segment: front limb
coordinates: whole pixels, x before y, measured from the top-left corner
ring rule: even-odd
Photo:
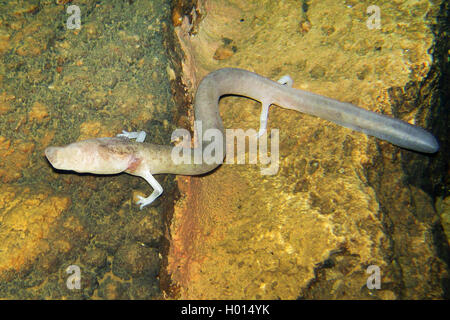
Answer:
[[[145,206],[150,204],[163,193],[163,188],[153,176],[148,168],[146,169],[138,175],[145,179],[151,186],[154,190],[152,194],[147,197],[137,196],[138,198],[137,204],[140,205],[141,211]],[[146,135],[145,131],[136,132],[132,132],[122,131],[122,133],[116,136],[125,137],[129,139],[136,139],[136,142],[144,142]]]
[[[153,176],[148,169],[140,176],[143,178],[151,185],[154,190],[152,194],[148,197],[136,196],[140,199],[136,202],[140,206],[141,211],[145,206],[150,204],[163,193],[163,188]]]

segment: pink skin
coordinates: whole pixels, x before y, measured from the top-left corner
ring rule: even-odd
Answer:
[[[261,102],[263,106],[260,135],[266,129],[268,106],[274,105],[316,116],[343,126],[390,142],[401,147],[424,153],[434,153],[438,151],[439,144],[433,135],[421,128],[400,120],[360,108],[356,106],[302,90],[292,88],[292,79],[283,77],[278,83],[254,73],[245,70],[230,68],[224,68],[207,75],[199,85],[195,98],[195,121],[201,121],[204,133],[209,129],[219,130],[226,138],[218,104],[221,97],[228,94],[248,97]],[[51,164],[57,169],[98,174],[112,174],[124,172],[142,177],[154,188],[154,192],[147,198],[141,197],[138,203],[142,207],[151,203],[162,193],[162,188],[151,174],[168,173],[188,175],[200,175],[214,170],[221,162],[211,164],[206,162],[196,163],[194,158],[190,163],[180,164],[174,161],[171,156],[172,147],[145,143],[139,132],[128,133],[124,132],[121,137],[92,139],[73,143],[64,147],[50,147],[45,150],[46,155]],[[222,150],[226,150],[227,140],[222,138]],[[203,154],[203,150],[192,149],[193,153],[197,150]]]
[[[128,138],[118,137],[113,138],[100,138],[81,141],[77,142],[61,147],[48,147],[45,151],[45,155],[54,168],[61,170],[70,170],[82,173],[105,174],[117,174],[123,172],[144,178],[154,189],[153,193],[148,197],[144,197],[138,196],[139,200],[136,203],[140,205],[140,209],[154,201],[163,191],[162,187],[154,178],[151,174],[147,162],[143,161],[143,156],[141,156],[141,151],[143,147],[142,143],[136,143]]]
[[[100,138],[98,139],[93,139],[77,142],[61,147],[48,147],[45,151],[45,155],[54,168],[62,170],[72,170],[80,173],[109,174],[114,174],[126,171],[131,167],[136,167],[136,158],[134,153],[130,152],[117,152],[117,148],[115,149],[110,148],[111,145],[117,145],[116,141],[120,142],[126,140],[121,138]]]

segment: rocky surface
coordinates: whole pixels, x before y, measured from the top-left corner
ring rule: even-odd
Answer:
[[[317,118],[271,106],[268,127],[280,129],[280,170],[275,176],[262,176],[259,165],[223,165],[211,174],[201,177],[177,178],[183,197],[177,204],[171,229],[172,237],[168,269],[175,284],[173,292],[177,298],[250,299],[343,298],[364,299],[445,298],[448,279],[448,267],[439,251],[435,236],[441,224],[432,196],[420,188],[430,177],[406,175],[410,152]],[[222,67],[238,67],[254,71],[275,80],[288,73],[294,80],[294,86],[402,119],[426,127],[432,122],[432,101],[404,104],[405,98],[420,95],[432,66],[433,33],[441,3],[425,1],[383,1],[378,3],[382,16],[380,29],[368,29],[366,10],[371,1],[210,1],[203,2],[176,29],[186,56],[184,63],[185,83],[193,89],[206,73]],[[228,97],[221,101],[221,112],[226,128],[258,128],[259,104],[242,98]],[[366,284],[369,276],[367,269],[372,265],[380,267],[381,289],[369,289]],[[434,157],[414,155],[421,167],[433,166]],[[403,99],[395,99],[393,88],[403,93]]]
[[[448,49],[435,49],[437,34],[436,17],[445,10],[443,1],[380,1],[381,29],[368,30],[366,10],[371,1],[198,1],[175,1],[172,10],[164,1],[74,1],[82,10],[82,29],[68,30],[65,24],[69,1],[29,1],[11,0],[1,3],[0,24],[0,298],[55,299],[148,299],[161,297],[161,291],[171,298],[247,299],[344,298],[366,299],[439,298],[448,297],[448,260],[449,208],[444,175],[448,151],[445,116],[435,117],[439,110],[435,86],[441,77],[436,64]],[[434,157],[412,153],[314,117],[272,106],[268,126],[280,130],[280,167],[277,175],[261,176],[260,165],[224,165],[205,177],[176,177],[182,195],[176,205],[170,229],[165,225],[172,217],[172,202],[177,195],[172,175],[158,177],[166,192],[155,204],[140,211],[134,203],[137,195],[151,192],[144,180],[126,175],[112,176],[80,175],[53,171],[42,153],[47,146],[95,137],[115,135],[122,130],[148,130],[148,141],[167,144],[176,125],[187,128],[194,122],[192,112],[186,106],[202,76],[221,67],[241,67],[275,79],[289,73],[297,87],[401,118],[434,130],[442,144],[442,152]],[[221,112],[226,128],[258,128],[260,104],[241,98],[228,97],[221,102]],[[69,290],[66,284],[68,266],[81,267],[81,290]],[[381,273],[381,290],[367,288],[367,267],[377,265]],[[191,96],[180,90],[174,90],[181,76]],[[173,25],[183,52],[173,44]]]
[[[176,113],[172,90],[176,65],[176,54],[169,50],[171,37],[170,6],[164,1],[27,1],[11,0],[2,2],[0,13],[0,181],[0,298],[61,299],[89,298],[118,299],[156,299],[161,293],[159,284],[165,213],[171,200],[173,182],[171,177],[160,178],[167,194],[166,203],[159,201],[155,206],[142,211],[134,203],[137,194],[145,195],[153,191],[143,180],[126,175],[101,177],[54,171],[44,157],[43,150],[50,145],[60,145],[88,138],[114,135],[124,130],[148,130],[148,139],[158,143],[168,143]],[[69,290],[66,284],[69,275],[65,272],[69,265],[77,265],[81,271],[81,290]],[[70,15],[65,11],[70,4],[78,5],[81,15],[81,29],[67,30],[66,21]]]

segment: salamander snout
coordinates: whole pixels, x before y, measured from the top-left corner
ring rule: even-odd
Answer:
[[[45,155],[50,163],[53,165],[51,166],[55,166],[56,161],[57,157],[57,153],[58,147],[49,147],[45,149]]]

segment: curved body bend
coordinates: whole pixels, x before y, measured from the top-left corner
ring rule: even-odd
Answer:
[[[264,105],[274,104],[284,108],[295,110],[322,118],[338,124],[390,142],[403,148],[425,153],[434,153],[440,148],[433,135],[421,128],[397,119],[363,109],[353,105],[281,84],[252,72],[240,69],[226,68],[212,72],[201,81],[195,97],[195,121],[201,121],[203,130],[214,129],[221,131],[223,138],[223,150],[226,150],[226,137],[222,121],[219,112],[219,100],[224,95],[235,95],[247,97],[259,101]],[[195,164],[195,162],[176,164],[171,157],[173,147],[137,142],[125,137],[91,139],[74,143],[61,147],[50,147],[45,150],[46,155],[51,164],[58,169],[99,174],[108,174],[124,172],[143,177],[155,188],[154,179],[150,174],[167,173],[189,175],[196,175],[208,172],[220,165],[220,163],[203,163]]]

